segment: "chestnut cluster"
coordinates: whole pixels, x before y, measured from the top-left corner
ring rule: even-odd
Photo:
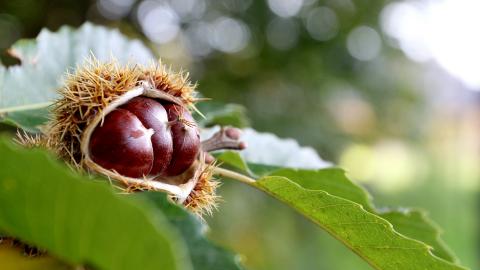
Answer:
[[[140,178],[144,176],[161,176],[165,177],[179,175],[188,169],[194,162],[200,150],[201,145],[198,127],[188,110],[180,105],[165,101],[161,101],[141,96],[130,100],[125,104],[115,109],[106,115],[102,123],[97,126],[91,135],[89,147],[90,155],[93,161],[106,169],[113,170],[122,175],[134,178]]]

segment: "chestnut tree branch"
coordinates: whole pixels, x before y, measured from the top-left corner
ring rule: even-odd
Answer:
[[[219,167],[215,167],[213,170],[213,174],[218,176],[227,178],[240,181],[241,182],[251,185],[255,183],[257,181],[256,180],[250,177],[233,171]]]
[[[226,149],[237,150],[241,150],[246,148],[245,142],[239,141],[240,137],[241,131],[235,128],[221,128],[221,130],[217,132],[210,138],[202,142],[202,150],[206,152],[210,152],[218,150]]]

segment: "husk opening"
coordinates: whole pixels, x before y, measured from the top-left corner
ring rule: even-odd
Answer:
[[[92,161],[89,151],[89,142],[92,133],[98,125],[103,123],[105,116],[116,108],[124,104],[135,97],[142,96],[169,101],[190,109],[194,109],[195,97],[195,85],[192,85],[188,79],[188,74],[182,73],[174,73],[159,62],[146,67],[137,65],[121,65],[114,59],[102,64],[92,56],[83,65],[78,67],[76,72],[67,74],[64,87],[58,91],[62,97],[53,106],[53,118],[46,127],[44,139],[38,141],[54,152],[74,167],[101,174],[113,179],[126,186],[126,190],[134,190],[127,187],[138,186],[142,189],[151,189],[167,192],[179,203],[189,203],[187,208],[193,209],[190,195],[195,189],[199,180],[210,191],[214,192],[216,184],[207,185],[204,181],[210,181],[211,174],[205,174],[209,165],[206,165],[201,155],[191,168],[178,177],[188,177],[188,181],[183,184],[178,185],[162,182],[160,178],[146,177],[140,179],[123,176],[114,171],[106,169]],[[216,197],[214,193],[210,196],[200,195],[203,201],[196,204],[199,209],[210,209]],[[19,138],[25,137],[27,144],[37,142],[24,136],[19,136]],[[203,210],[194,210],[193,213],[203,213]],[[194,195],[199,198],[197,190]],[[210,200],[203,198],[209,196]]]

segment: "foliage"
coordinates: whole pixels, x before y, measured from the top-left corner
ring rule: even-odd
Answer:
[[[118,194],[103,181],[91,179],[75,174],[38,150],[26,151],[8,144],[4,138],[0,144],[0,161],[2,168],[0,175],[0,205],[10,207],[2,207],[0,213],[0,227],[3,232],[46,250],[52,254],[73,264],[87,264],[103,269],[132,269],[137,265],[142,265],[143,269],[189,269],[184,246],[178,235],[160,211],[155,211],[152,206],[135,198]],[[29,169],[25,170],[21,164],[28,164]]]
[[[184,242],[188,244],[189,253],[195,269],[241,269],[235,256],[208,242],[204,236],[204,225],[198,219],[181,208],[167,201],[165,194],[156,193],[131,196],[120,194],[103,180],[93,179],[73,173],[67,168],[38,150],[29,151],[13,145],[3,138],[0,143],[0,161],[3,169],[0,173],[0,204],[12,206],[0,209],[0,228],[6,235],[18,237],[26,242],[47,250],[50,254],[74,264],[87,264],[103,269],[133,269],[140,264],[143,269],[189,269],[189,261]],[[12,261],[22,261],[22,257],[3,247],[1,254]],[[17,164],[29,164],[29,171],[25,170]],[[40,264],[52,262],[48,259],[37,261]]]
[[[438,228],[434,225],[424,216],[415,211],[411,213],[386,211],[380,217],[371,203],[367,192],[349,180],[341,169],[333,168],[318,170],[278,169],[269,168],[270,172],[265,174],[258,180],[253,185],[290,206],[317,224],[362,257],[373,266],[378,269],[464,269],[447,262],[456,262],[455,258],[447,249],[438,237]],[[239,157],[233,152],[219,156],[220,160],[235,167],[245,169],[245,165],[239,162]],[[399,230],[391,224],[389,220],[398,225]],[[423,239],[424,243],[409,239]]]
[[[182,234],[189,248],[194,269],[200,270],[221,269],[226,269],[239,270],[244,268],[240,264],[240,260],[238,256],[211,243],[204,237],[205,233],[208,228],[198,217],[194,216],[181,207],[173,204],[167,200],[165,194],[149,192],[141,195],[145,196],[155,204],[158,208],[166,216],[173,226],[177,228]]]
[[[54,258],[46,256],[41,256],[33,258],[25,256],[20,248],[19,248],[4,244],[0,244],[0,260],[4,269],[10,269],[33,270],[42,270],[46,269],[51,270],[64,270],[71,269],[71,267],[60,261]]]
[[[17,148],[3,139],[0,143],[0,205],[9,207],[0,207],[0,231],[46,250],[52,255],[73,265],[82,264],[91,265],[100,269],[133,269],[140,266],[144,269],[190,269],[241,269],[236,256],[208,242],[203,235],[203,224],[180,208],[170,204],[164,196],[156,194],[144,194],[136,196],[120,195],[106,183],[69,170],[40,150],[28,150]],[[313,151],[302,148],[292,141],[283,141],[250,131],[252,142],[266,140],[272,144],[263,149],[256,147],[243,158],[228,152],[218,156],[220,160],[247,175],[261,177],[250,184],[291,207],[329,233],[377,269],[464,269],[455,264],[456,259],[438,238],[438,229],[424,216],[415,212],[380,212],[375,209],[366,191],[350,181],[340,169],[331,168],[322,170],[281,168],[291,166],[292,162],[308,163]],[[57,33],[45,31],[34,41],[19,41],[12,50],[21,60],[21,65],[7,68],[0,65],[0,112],[5,113],[4,121],[35,132],[45,119],[37,110],[45,109],[56,97],[55,90],[60,84],[64,70],[72,69],[91,52],[102,60],[111,54],[128,57],[132,52],[136,58],[132,61],[144,61],[151,57],[150,52],[137,41],[128,41],[117,32],[85,23],[78,31],[64,27]],[[212,106],[210,115],[201,123],[205,125],[226,124],[241,126],[246,125],[243,109],[230,104],[224,111]],[[325,166],[325,162],[316,159],[312,166]],[[269,166],[247,164],[252,161],[261,161]],[[288,151],[281,152],[273,150],[288,147]],[[204,113],[208,115],[209,108],[204,108]],[[29,171],[22,168],[28,163]],[[299,158],[292,159],[297,153]]]
[[[26,111],[44,108],[57,98],[57,90],[61,85],[64,74],[70,71],[87,59],[90,53],[100,60],[105,60],[113,56],[124,63],[130,60],[137,62],[147,62],[152,60],[152,53],[139,41],[129,40],[116,31],[94,26],[88,22],[76,31],[69,27],[62,27],[59,31],[54,33],[44,29],[35,40],[21,40],[15,43],[9,51],[13,55],[21,61],[20,65],[7,67],[0,65],[0,114],[5,113],[7,118],[16,123],[25,123],[27,118],[39,117],[38,111],[34,111],[29,114],[15,115],[16,112]],[[28,121],[34,124],[40,124],[35,121]]]

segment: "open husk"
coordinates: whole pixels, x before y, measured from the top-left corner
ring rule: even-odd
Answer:
[[[215,205],[215,189],[218,184],[211,178],[213,166],[204,163],[204,154],[200,153],[196,162],[185,172],[174,178],[182,178],[182,181],[171,181],[172,179],[144,177],[140,179],[123,176],[114,171],[106,169],[95,163],[90,157],[89,148],[90,137],[95,128],[102,123],[107,114],[137,96],[143,96],[175,103],[191,110],[195,108],[196,96],[195,86],[190,82],[186,73],[175,73],[160,62],[145,66],[128,64],[123,66],[113,59],[104,63],[99,61],[92,56],[82,65],[76,68],[76,72],[67,74],[64,85],[59,91],[61,98],[52,105],[52,118],[45,128],[43,137],[30,137],[24,134],[19,134],[19,142],[28,146],[36,145],[45,146],[67,162],[73,167],[92,173],[102,174],[110,179],[116,180],[128,191],[151,189],[166,192],[176,201],[183,204],[193,212],[198,214],[209,213]],[[183,183],[177,185],[172,182]]]

